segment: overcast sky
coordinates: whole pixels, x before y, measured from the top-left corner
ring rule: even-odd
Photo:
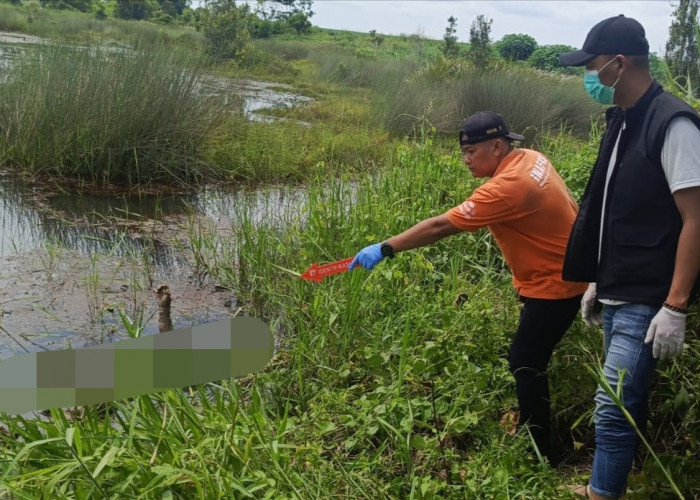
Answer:
[[[378,33],[395,35],[419,33],[428,38],[442,39],[449,16],[457,17],[457,34],[460,42],[468,42],[471,23],[480,13],[493,20],[490,37],[495,41],[510,33],[523,33],[532,36],[540,45],[565,44],[580,48],[589,29],[600,20],[620,14],[637,19],[645,28],[651,51],[663,55],[674,8],[669,0],[608,1],[604,0],[584,1],[555,1],[501,0],[479,1],[451,0],[314,0],[313,7],[315,14],[311,19],[314,26],[365,32],[375,29]]]

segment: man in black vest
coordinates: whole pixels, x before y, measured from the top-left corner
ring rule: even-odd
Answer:
[[[605,377],[615,391],[621,382],[623,403],[641,430],[645,428],[648,410],[648,385],[658,359],[671,359],[682,351],[688,308],[700,269],[700,117],[690,106],[666,92],[649,74],[648,43],[643,28],[636,20],[621,15],[601,21],[590,30],[581,50],[561,55],[560,62],[567,66],[585,66],[584,84],[591,97],[603,104],[615,104],[606,111],[607,126],[568,244],[563,271],[564,280],[591,282],[582,300],[582,317],[587,324],[603,325],[605,342]],[[620,498],[623,494],[638,442],[634,429],[604,390],[599,386],[595,399],[596,449],[589,486],[577,488],[578,494],[596,499]]]

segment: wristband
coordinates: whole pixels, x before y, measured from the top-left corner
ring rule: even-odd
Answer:
[[[664,301],[662,305],[663,305],[663,307],[670,310],[671,311],[685,315],[687,315],[690,311],[686,308],[684,308],[672,305],[667,302]]]

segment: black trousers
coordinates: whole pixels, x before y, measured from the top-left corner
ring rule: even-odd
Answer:
[[[509,352],[509,366],[516,382],[516,390],[520,412],[519,425],[528,424],[529,429],[541,454],[553,462],[557,451],[553,449],[551,441],[550,398],[547,369],[553,350],[575,318],[580,307],[581,295],[566,299],[535,299],[519,297],[523,305],[520,316],[520,322]]]

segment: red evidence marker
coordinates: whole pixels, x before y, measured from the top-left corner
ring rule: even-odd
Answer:
[[[342,260],[319,266],[317,263],[313,263],[300,277],[305,280],[316,282],[321,282],[325,277],[345,272],[348,270],[349,265],[352,261],[354,257],[350,257]]]

